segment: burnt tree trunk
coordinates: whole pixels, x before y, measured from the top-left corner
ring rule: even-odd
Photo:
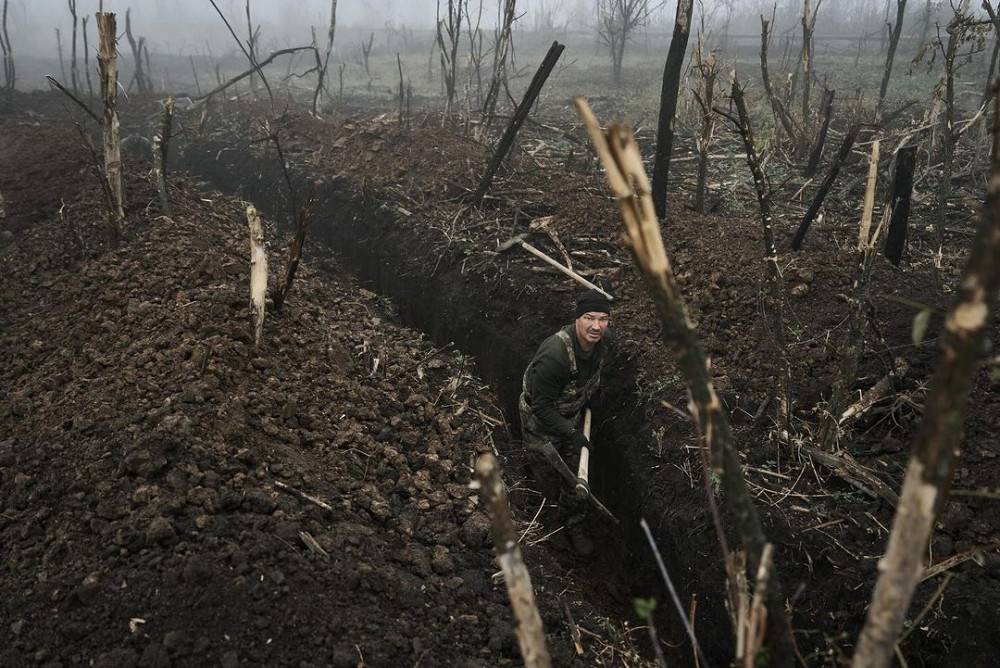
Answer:
[[[798,144],[798,134],[795,123],[787,109],[779,97],[775,94],[770,80],[768,64],[769,32],[770,22],[761,15],[761,40],[760,61],[763,85],[772,109],[773,114],[777,118],[793,146]]]
[[[661,89],[656,148],[652,178],[652,195],[657,216],[662,220],[666,212],[666,196],[674,132],[673,127],[677,103],[684,57],[686,53],[692,15],[693,0],[678,0],[672,37],[664,69]]]
[[[889,42],[884,71],[880,86],[878,100],[875,113],[876,123],[879,122],[888,86],[892,71],[894,59],[901,33],[902,26],[904,18],[906,5],[906,0],[897,0],[897,10],[895,23],[892,26]]]
[[[832,113],[832,107],[835,94],[835,90],[825,89],[823,99],[821,106],[823,115],[822,122],[804,171],[804,177],[811,178],[816,174],[822,155],[828,131]]]
[[[894,266],[899,266],[906,244],[908,219],[910,211],[916,155],[916,146],[906,146],[898,151],[890,201],[891,213],[883,254]]]
[[[845,135],[838,152],[831,165],[827,175],[813,199],[794,236],[791,245],[792,250],[800,250],[805,236],[812,222],[815,218],[825,198],[835,181],[844,162],[849,155],[856,139],[860,128],[859,124],[852,124]]]
[[[474,201],[478,204],[482,202],[491,185],[496,173],[511,147],[520,128],[526,119],[545,82],[550,74],[564,49],[563,45],[554,40],[534,76],[520,103],[517,107],[500,141],[497,146],[475,194]]]

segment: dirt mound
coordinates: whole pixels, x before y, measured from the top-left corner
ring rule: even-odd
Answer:
[[[279,127],[296,178],[322,181],[319,234],[365,279],[403,305],[405,317],[441,340],[453,340],[477,358],[481,375],[496,384],[505,409],[512,416],[519,374],[539,339],[566,318],[573,285],[524,253],[495,254],[496,243],[526,230],[531,219],[555,214],[550,227],[559,239],[536,233],[531,240],[557,259],[567,254],[584,275],[612,277],[616,284],[615,329],[623,349],[608,375],[613,405],[598,428],[600,441],[609,445],[593,466],[594,488],[622,518],[648,517],[687,598],[697,593],[700,633],[724,648],[727,634],[718,549],[699,482],[701,464],[685,408],[686,390],[664,349],[645,289],[630,270],[628,252],[617,244],[619,216],[593,170],[581,165],[564,168],[520,155],[497,181],[485,208],[470,207],[468,198],[488,151],[477,143],[429,124],[404,132],[386,116],[322,122],[290,112]],[[692,315],[712,361],[714,379],[738,432],[751,488],[758,498],[791,601],[801,649],[810,660],[847,652],[861,624],[894,508],[859,491],[795,449],[766,438],[755,415],[776,384],[777,356],[760,312],[762,241],[758,220],[708,217],[676,210],[667,222],[667,246]],[[931,273],[925,265],[896,269],[879,260],[873,279],[869,329],[853,392],[865,391],[892,369],[898,355],[906,358],[912,369],[891,400],[870,411],[844,447],[890,486],[898,488],[921,412],[935,347],[912,344],[912,318],[922,303],[941,310]],[[795,426],[805,437],[814,429],[842,356],[856,270],[854,229],[817,228],[805,252],[780,255],[786,278],[786,319],[797,409]],[[999,651],[986,629],[992,621],[959,622],[968,607],[987,608],[1000,601],[1000,560],[994,547],[970,556],[1000,530],[1000,516],[988,500],[955,496],[931,547],[933,564],[955,558],[957,579],[923,626],[908,636],[905,650],[933,664],[960,651],[972,658]],[[210,118],[203,135],[183,149],[185,164],[220,187],[244,193],[280,211],[285,207],[278,162],[255,134],[252,111],[242,120],[234,114]],[[993,379],[985,369],[977,375],[969,414],[964,466],[956,484],[966,489],[1000,482],[994,434],[1000,409]],[[651,593],[642,537],[627,528],[605,537],[614,565],[600,575],[616,580],[632,594]],[[683,630],[667,615],[660,619],[672,641],[683,642]],[[936,593],[931,580],[918,590],[915,611]],[[941,323],[935,314],[926,336],[932,341]],[[951,257],[947,275],[953,277],[961,257]],[[681,411],[663,410],[662,400]]]
[[[0,248],[0,382],[6,389],[0,402],[0,626],[3,665],[238,665],[507,665],[518,656],[502,582],[496,581],[486,519],[468,485],[473,458],[505,438],[500,416],[464,358],[434,346],[418,333],[393,325],[393,304],[339,277],[302,265],[282,315],[269,314],[260,348],[254,347],[248,316],[248,254],[242,206],[219,195],[206,196],[178,178],[173,185],[174,220],[157,215],[154,192],[142,177],[127,180],[128,232],[121,248],[106,247],[99,201],[88,186],[85,153],[74,153],[72,130],[7,122],[3,127],[0,192],[9,195]],[[560,664],[573,663],[560,592],[568,590],[565,571],[542,546],[531,549],[545,572],[537,578],[540,603]],[[602,637],[613,633],[594,609],[571,594],[564,601],[580,626]],[[283,247],[275,242],[269,255],[273,274],[283,267]],[[61,198],[68,202],[61,221],[53,214]],[[45,180],[48,164],[63,180]]]

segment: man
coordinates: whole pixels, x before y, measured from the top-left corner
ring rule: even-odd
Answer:
[[[584,530],[586,502],[577,496],[573,487],[557,471],[551,463],[552,447],[560,455],[574,473],[582,447],[591,445],[582,430],[582,413],[597,392],[605,353],[603,340],[610,320],[610,302],[604,295],[590,290],[577,298],[574,322],[548,337],[540,346],[525,371],[519,405],[523,437],[527,449],[529,470],[547,498],[552,500],[557,498],[573,549],[585,557],[593,551],[593,545]],[[544,454],[547,445],[550,449],[549,458]]]

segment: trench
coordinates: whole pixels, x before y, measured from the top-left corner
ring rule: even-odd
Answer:
[[[362,187],[358,193],[341,179],[314,188],[314,215],[306,245],[306,258],[333,255],[338,268],[355,276],[363,286],[391,300],[401,324],[425,332],[438,346],[450,345],[474,359],[477,374],[493,388],[512,434],[496,443],[510,468],[522,465],[517,406],[523,370],[540,341],[570,318],[567,308],[553,308],[553,296],[530,285],[511,286],[502,279],[468,270],[461,254],[442,257],[431,266],[427,235],[402,222]],[[727,665],[731,660],[731,630],[724,604],[723,579],[714,544],[691,546],[693,531],[682,520],[685,515],[671,504],[694,508],[688,515],[702,512],[703,502],[700,490],[679,489],[679,484],[657,478],[649,448],[654,439],[645,416],[644,400],[638,393],[636,360],[612,351],[603,382],[605,419],[595,421],[594,441],[600,445],[591,463],[592,490],[622,522],[618,528],[603,519],[594,520],[591,535],[597,549],[593,559],[582,565],[570,553],[563,556],[583,581],[582,588],[601,611],[636,624],[632,599],[656,597],[655,621],[661,638],[675,649],[668,655],[671,665],[692,665],[691,645],[662,581],[638,519],[646,517],[684,607],[695,593],[698,597],[697,636],[711,665]],[[274,219],[285,219],[287,189],[277,159],[261,159],[250,146],[200,141],[179,150],[178,165],[221,191],[252,203]],[[644,632],[633,636],[648,656],[653,656]],[[310,174],[295,174],[294,180],[305,180]],[[522,517],[536,509],[520,507]]]

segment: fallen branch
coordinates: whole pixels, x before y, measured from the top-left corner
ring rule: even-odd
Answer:
[[[791,244],[793,250],[801,250],[802,243],[810,225],[816,216],[825,198],[835,181],[844,162],[850,153],[860,129],[860,124],[854,123],[849,128],[844,137],[837,154],[834,159],[826,176],[810,205],[800,224]]]
[[[311,495],[280,481],[275,480],[273,484],[279,489],[308,502],[313,504],[330,513],[334,512],[333,507],[317,497]]]
[[[888,373],[873,386],[863,393],[857,402],[845,409],[838,419],[841,429],[845,430],[858,420],[861,416],[873,406],[882,400],[890,393],[901,378],[905,377],[909,370],[909,363],[903,358],[896,358],[893,369]]]
[[[882,498],[893,506],[897,505],[899,501],[898,495],[885,483],[848,453],[842,450],[837,454],[833,454],[812,446],[801,444],[801,449],[814,459],[833,471],[837,476],[870,496],[874,498]]]
[[[92,118],[96,122],[100,125],[102,122],[95,112],[94,112],[83,102],[70,91],[63,86],[59,81],[50,75],[45,75],[46,80],[53,86],[68,97]]]

